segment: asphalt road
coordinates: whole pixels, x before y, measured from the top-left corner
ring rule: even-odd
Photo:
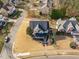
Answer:
[[[50,56],[46,57],[46,56],[39,57],[27,58],[30,59],[79,59],[79,56],[77,55],[78,56],[74,55],[71,56],[67,55],[61,55],[63,56],[59,55],[54,55],[56,56]]]
[[[0,59],[16,59],[13,57],[12,50],[12,46],[14,41],[15,35],[20,25],[23,20],[24,16],[22,15],[23,16],[19,18],[15,24],[12,29],[12,31],[9,35],[10,39],[11,39],[9,43],[4,43],[4,46],[0,55]],[[24,14],[24,13],[23,12],[23,14]]]

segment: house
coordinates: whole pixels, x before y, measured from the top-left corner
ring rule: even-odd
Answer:
[[[68,20],[62,20],[60,18],[57,22],[57,27],[55,27],[59,30],[57,31],[68,33],[70,33],[73,37],[74,42],[78,45],[79,45],[79,25],[75,17],[72,17]]]
[[[4,25],[5,27],[6,22],[5,18],[1,15],[0,16],[0,30],[3,29]]]
[[[24,1],[22,0],[9,0],[10,5],[11,4],[14,4],[16,6]]]
[[[5,16],[11,15],[11,14],[15,13],[16,9],[15,7],[9,4],[4,5],[0,10],[0,13]]]
[[[13,4],[18,4],[22,1],[20,0],[2,0],[4,4],[8,4],[6,3]]]
[[[79,33],[79,26],[77,21],[75,17],[73,17],[67,20],[60,20],[62,19],[57,20],[57,27],[55,27],[59,30],[57,31],[61,31],[62,33],[62,31],[68,33],[75,32],[73,31],[78,31]]]
[[[16,10],[15,6],[7,6],[8,10],[8,14],[10,14],[10,15],[16,12]]]
[[[40,0],[40,12],[43,14],[48,14],[50,10],[51,8],[52,10],[53,4],[53,0]]]
[[[43,39],[43,43],[47,43],[49,31],[49,21],[47,20],[42,20],[34,18],[30,21],[29,25],[33,32],[32,35],[34,39],[39,39],[37,40],[42,39]]]
[[[50,9],[52,9],[53,1],[53,0],[30,0],[30,2],[29,6],[30,10],[34,11],[33,10],[36,12],[39,11],[38,13],[40,13],[46,15],[49,13]]]

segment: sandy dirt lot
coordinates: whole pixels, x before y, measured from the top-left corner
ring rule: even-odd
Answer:
[[[73,40],[73,38],[66,36],[58,36],[57,39],[56,43],[57,41],[57,45],[58,49],[67,49],[65,50],[70,49],[71,49],[70,46],[70,44]]]
[[[32,52],[45,51],[45,49],[49,51],[54,50],[54,51],[57,50],[68,50],[66,49],[71,50],[72,50],[69,45],[70,43],[73,39],[73,38],[65,36],[65,38],[61,37],[62,36],[57,37],[57,45],[55,48],[53,45],[45,47],[40,43],[34,40],[28,35],[26,33],[26,29],[29,25],[29,20],[30,22],[31,18],[25,18],[22,23],[20,27],[19,28],[18,32],[16,34],[15,40],[14,44],[15,42],[13,50],[15,53],[19,53],[23,52],[21,53],[26,52]]]
[[[42,44],[39,43],[33,40],[32,39],[29,35],[26,35],[26,28],[27,28],[29,24],[29,20],[31,20],[29,18],[25,18],[20,27],[16,35],[15,41],[14,48],[13,47],[14,52],[26,52],[37,51],[44,50],[44,46],[43,48]]]

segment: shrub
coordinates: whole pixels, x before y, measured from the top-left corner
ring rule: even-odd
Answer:
[[[32,30],[30,27],[27,27],[26,32],[28,35],[32,36],[33,31]]]
[[[77,44],[75,42],[71,42],[70,45],[70,46],[72,49],[76,49],[77,48]]]
[[[79,21],[79,16],[76,16],[77,21]]]
[[[19,18],[22,12],[23,11],[17,11],[19,10],[16,11],[10,15],[7,16],[10,18],[15,19]]]
[[[57,30],[56,35],[65,35],[67,33],[63,32],[60,32],[58,31]]]
[[[67,12],[63,9],[53,9],[49,15],[49,16],[51,19],[55,19],[64,18],[66,13]]]
[[[4,3],[0,0],[0,8],[2,8],[4,4]]]
[[[50,43],[52,44],[56,44],[56,33],[52,32],[54,33],[50,33],[49,38]]]

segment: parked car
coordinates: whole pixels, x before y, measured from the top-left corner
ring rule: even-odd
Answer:
[[[10,37],[5,37],[5,41],[7,44],[10,40]]]

